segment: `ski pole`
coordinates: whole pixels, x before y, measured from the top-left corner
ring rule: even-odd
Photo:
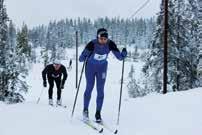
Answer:
[[[42,88],[40,95],[38,98],[37,103],[38,104],[40,100],[44,90],[44,88]]]
[[[84,68],[86,64],[87,58],[83,64],[81,73],[78,85],[76,94],[73,107],[72,112],[71,118],[73,118],[75,108],[77,100],[78,95],[81,82],[83,73],[84,72]]]
[[[118,114],[117,123],[117,127],[119,125],[120,115],[121,108],[122,94],[123,85],[124,71],[125,59],[123,59],[122,68],[121,82],[120,94],[119,103]],[[117,129],[116,133],[118,131]]]
[[[67,71],[71,71],[72,67],[72,59],[70,59],[69,65],[67,69],[69,70]]]
[[[76,31],[76,69],[75,67],[76,71],[76,84],[75,82],[76,86],[76,90],[78,87],[78,44],[79,46],[78,39],[78,31]]]

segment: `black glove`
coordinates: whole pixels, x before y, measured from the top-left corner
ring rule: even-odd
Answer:
[[[47,82],[45,80],[43,83],[44,88],[45,87],[47,87]]]
[[[124,58],[127,56],[127,52],[126,48],[123,48],[122,51],[122,53],[121,53]]]

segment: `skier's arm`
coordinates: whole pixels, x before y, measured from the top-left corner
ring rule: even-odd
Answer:
[[[65,67],[63,65],[63,76],[62,85],[64,85],[66,80],[68,76],[67,72]]]
[[[48,66],[46,66],[42,72],[42,77],[44,82],[46,82],[46,77],[48,69]]]
[[[81,54],[79,58],[80,63],[81,62],[85,61],[87,57],[89,57],[91,53],[92,53],[94,49],[94,45],[92,41],[88,43],[85,48]]]
[[[118,49],[116,44],[111,40],[110,41],[109,45],[110,51],[112,51],[115,56],[118,60],[122,60],[126,57],[127,53],[126,49],[123,49],[121,53],[119,50],[120,49]]]

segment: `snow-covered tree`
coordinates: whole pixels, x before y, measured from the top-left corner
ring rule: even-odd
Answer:
[[[22,75],[22,70],[18,67],[19,63],[18,61],[18,57],[16,54],[16,32],[15,27],[11,20],[8,28],[7,23],[9,21],[4,4],[4,0],[0,0],[0,100],[9,103],[13,103],[22,102],[24,99],[21,92],[28,90],[23,88],[28,86],[26,84],[23,80],[20,75]]]
[[[138,85],[136,80],[135,77],[135,72],[134,67],[135,66],[131,65],[131,70],[130,70],[128,78],[129,78],[129,82],[127,86],[128,88],[128,93],[131,98],[141,97],[146,95],[146,91],[145,91]]]
[[[17,32],[16,45],[15,53],[13,56],[15,60],[10,62],[13,62],[12,66],[14,66],[10,69],[14,69],[12,71],[12,77],[10,81],[10,88],[11,94],[9,95],[16,95],[16,98],[11,101],[14,102],[22,102],[24,99],[22,95],[22,93],[27,92],[28,90],[28,86],[26,82],[26,77],[28,74],[28,70],[30,66],[31,46],[30,48],[30,46],[28,38],[28,29],[26,25],[24,24],[23,23],[22,29]],[[11,100],[10,98],[9,100]]]
[[[142,19],[131,19],[133,20],[118,18],[120,17],[110,18],[107,17],[103,18],[99,18],[93,21],[87,18],[79,18],[74,20],[72,19],[68,19],[57,21],[51,21],[48,26],[42,26],[34,27],[31,31],[30,29],[29,35],[30,39],[34,45],[34,46],[38,46],[45,45],[44,41],[48,41],[45,43],[49,44],[49,50],[53,44],[57,46],[67,47],[69,48],[74,46],[75,44],[75,30],[79,31],[79,44],[85,44],[96,37],[96,30],[101,27],[104,27],[108,29],[110,37],[113,40],[118,44],[122,45],[126,45],[130,44],[131,45],[138,46],[138,48],[145,48],[149,47],[149,44],[151,40],[152,34],[154,32],[155,26],[155,18],[146,19],[140,18]]]
[[[8,43],[10,47],[11,45],[11,47],[13,50],[14,53],[14,49],[16,46],[16,30],[15,26],[11,20],[10,21],[8,31],[8,39],[9,43]]]
[[[135,46],[135,49],[133,53],[132,54],[133,61],[136,61],[138,58],[140,54],[139,54],[138,50],[138,46]]]
[[[6,9],[4,5],[4,0],[0,0],[0,100],[4,100],[6,93],[8,89],[8,82],[7,75],[8,77],[7,73],[6,60],[8,44],[8,28],[7,24],[8,18],[6,11]]]
[[[198,6],[199,4],[198,8],[199,6],[198,11],[198,19],[200,24],[199,25],[199,49],[198,62],[199,60],[198,69],[198,77],[200,86],[202,87],[202,0],[198,0]]]
[[[23,61],[24,60],[29,60],[29,59],[31,55],[31,47],[29,43],[28,34],[28,29],[26,24],[23,24],[22,29],[23,30],[18,31],[17,36],[17,53],[19,56],[24,55],[26,55],[24,56],[28,58],[24,58],[20,59]]]
[[[169,3],[169,31],[168,29],[169,34],[168,41],[169,45],[168,54],[168,81],[169,91],[178,90],[186,90],[191,88],[196,87],[197,77],[196,70],[198,49],[196,44],[197,42],[197,29],[198,25],[193,10],[190,10],[191,4],[186,2],[185,0],[170,0]],[[154,78],[151,85],[153,89],[159,92],[162,88],[163,68],[163,50],[164,52],[163,43],[163,32],[164,26],[163,28],[164,9],[163,2],[161,5],[161,10],[158,16],[157,21],[157,29],[153,39],[152,46],[152,50],[149,52],[150,56],[147,61],[146,65],[145,65],[143,70],[149,74],[149,79]]]

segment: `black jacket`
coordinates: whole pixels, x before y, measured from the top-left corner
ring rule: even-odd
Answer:
[[[67,73],[66,69],[64,65],[61,65],[60,69],[59,70],[55,70],[54,66],[52,65],[54,64],[50,64],[49,66],[48,64],[42,72],[42,75],[43,81],[46,81],[46,74],[48,78],[53,78],[51,79],[57,78],[61,79],[62,74],[63,76],[62,85],[63,83],[63,86],[67,78]]]

